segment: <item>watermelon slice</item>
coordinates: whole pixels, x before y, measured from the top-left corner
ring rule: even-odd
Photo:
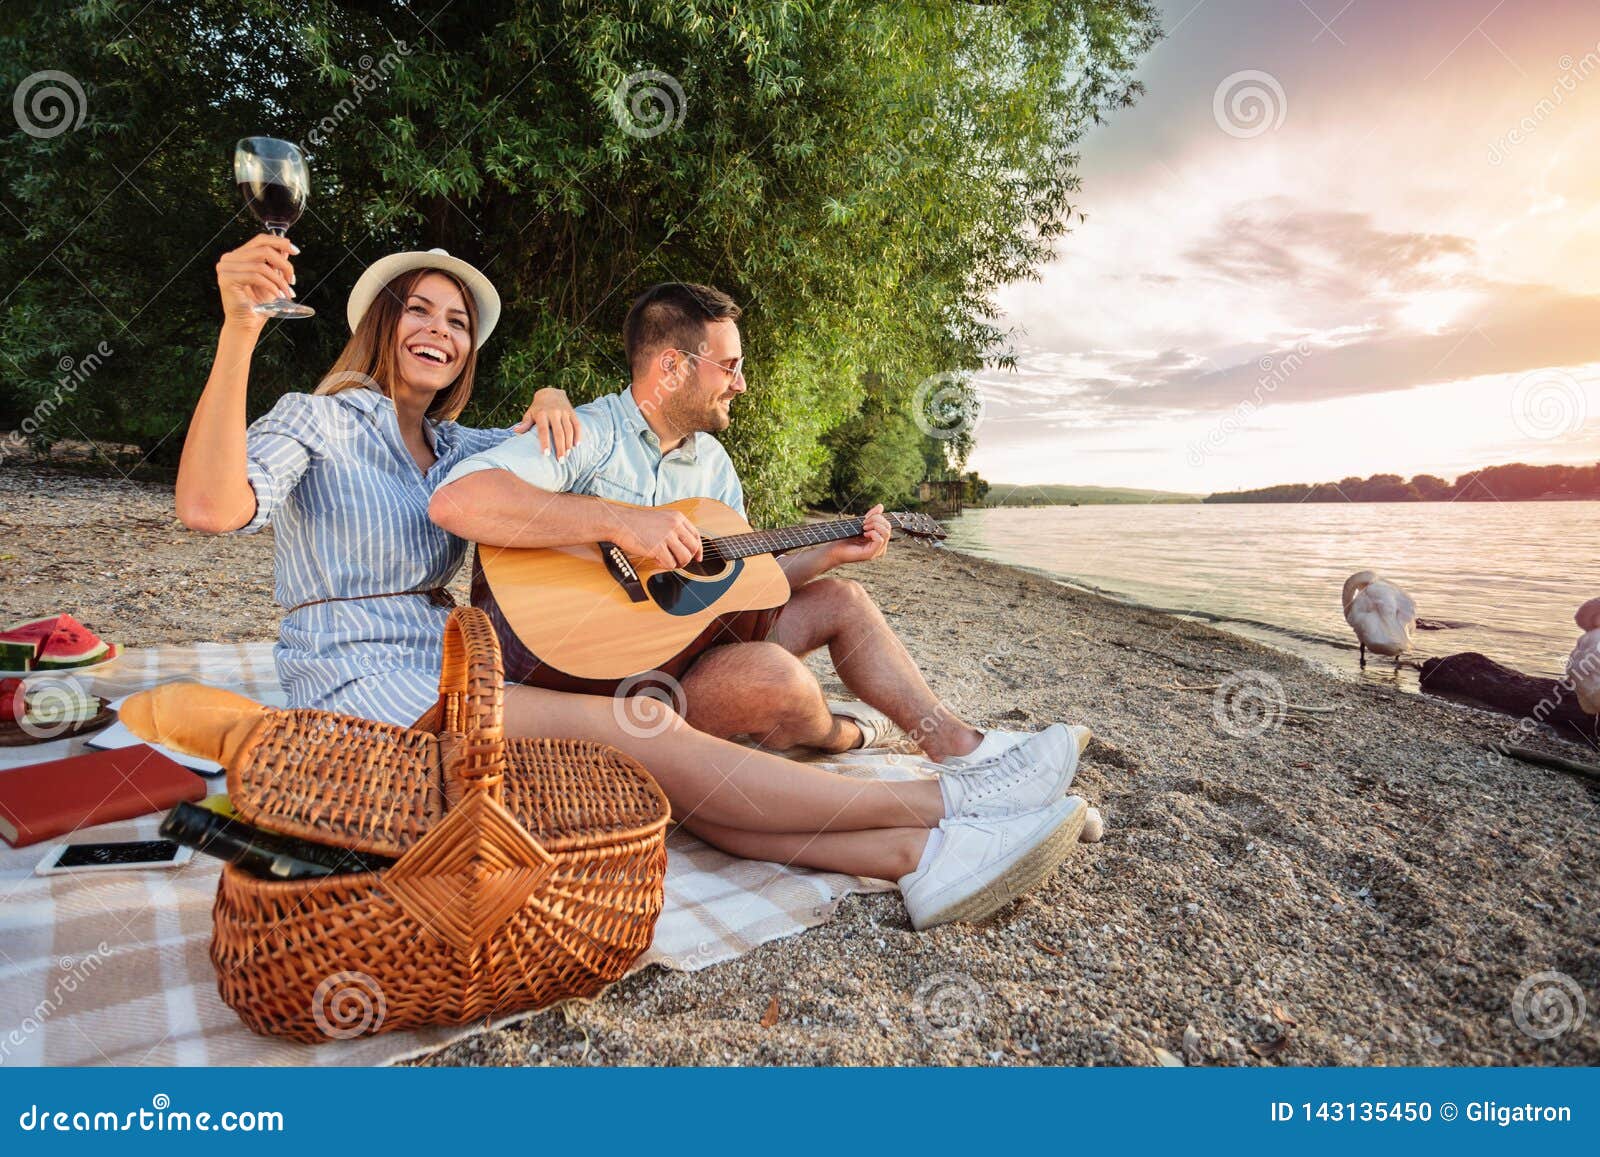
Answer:
[[[56,626],[40,647],[33,664],[33,670],[60,670],[84,666],[104,661],[114,655],[113,648],[68,614],[57,616]]]
[[[56,628],[63,616],[54,615],[13,625],[0,634],[0,670],[28,670],[32,668],[42,646]]]

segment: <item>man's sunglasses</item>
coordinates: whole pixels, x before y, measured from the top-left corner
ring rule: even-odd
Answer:
[[[680,349],[678,351],[687,357],[713,365],[725,373],[730,384],[735,381],[743,378],[743,369],[745,358],[741,356],[735,360],[731,366],[689,351]]]

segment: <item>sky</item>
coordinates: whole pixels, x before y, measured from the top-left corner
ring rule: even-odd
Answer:
[[[1165,36],[1138,69],[1147,94],[1084,137],[1077,203],[1088,219],[1063,238],[1038,281],[1010,285],[997,298],[1019,365],[978,376],[984,402],[968,466],[994,482],[1086,484],[1206,492],[1388,472],[1449,477],[1500,462],[1581,463],[1600,459],[1600,3],[1580,0],[1160,0]]]

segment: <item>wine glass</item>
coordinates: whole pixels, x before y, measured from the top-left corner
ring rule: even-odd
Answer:
[[[242,139],[237,143],[234,156],[234,177],[247,205],[269,233],[282,237],[299,218],[306,205],[309,189],[309,169],[303,153],[294,143],[276,138],[256,136]],[[279,318],[302,318],[314,316],[314,309],[285,297],[254,305],[257,313]]]

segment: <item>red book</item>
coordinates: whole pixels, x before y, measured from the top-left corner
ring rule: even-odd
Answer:
[[[145,744],[105,750],[0,772],[0,836],[14,847],[26,846],[88,827],[165,811],[184,801],[196,801],[208,794],[203,778]]]

